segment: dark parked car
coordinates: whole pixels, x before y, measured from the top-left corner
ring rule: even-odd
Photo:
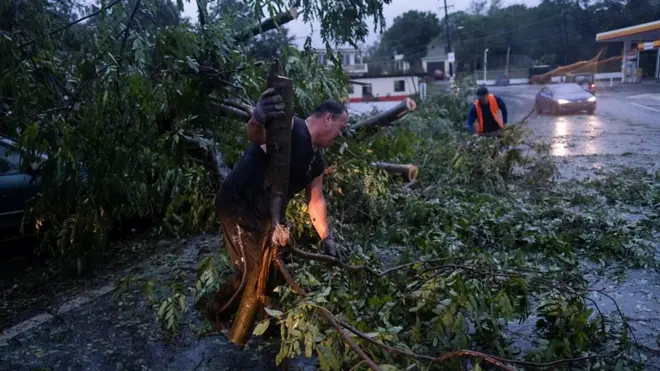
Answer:
[[[23,222],[23,217],[27,201],[38,193],[39,185],[41,180],[36,171],[40,164],[31,164],[24,160],[24,156],[16,148],[16,142],[8,137],[0,135],[0,240],[16,235]],[[46,155],[41,156],[42,161],[47,159]]]
[[[596,97],[581,86],[576,83],[562,83],[564,84],[549,85],[542,88],[536,96],[535,106],[538,113],[549,112],[554,115],[562,113],[586,111],[590,114],[594,113],[596,106]]]
[[[595,80],[595,75],[592,73],[579,73],[577,74],[573,74],[569,75],[570,81],[578,84],[588,91],[595,95],[596,91]]]

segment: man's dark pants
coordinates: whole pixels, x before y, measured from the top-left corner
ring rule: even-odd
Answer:
[[[224,329],[228,327],[232,316],[238,311],[247,277],[241,288],[242,281],[249,273],[260,269],[263,252],[264,241],[271,224],[267,221],[259,221],[255,219],[247,219],[235,216],[218,208],[217,215],[220,221],[222,234],[224,238],[224,246],[227,250],[232,265],[236,269],[227,279],[226,284],[219,289],[207,306],[207,315],[217,328]],[[266,294],[273,299],[273,291],[275,287],[284,283],[283,277],[275,269],[271,269],[268,285],[266,287]],[[220,311],[231,298],[231,303],[224,311]]]

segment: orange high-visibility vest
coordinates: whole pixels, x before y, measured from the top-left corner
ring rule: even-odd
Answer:
[[[492,115],[500,128],[504,128],[503,120],[499,112],[499,107],[496,99],[493,94],[489,94],[488,97],[489,107]],[[483,133],[484,126],[483,113],[479,103],[478,99],[474,102],[477,114],[477,122],[476,133],[480,135]]]

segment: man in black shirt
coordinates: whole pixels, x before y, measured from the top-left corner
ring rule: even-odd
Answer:
[[[216,212],[220,221],[227,249],[232,263],[238,270],[230,280],[231,285],[220,292],[216,293],[216,303],[227,302],[214,310],[215,314],[224,317],[228,314],[233,313],[240,299],[239,293],[242,289],[244,273],[259,268],[263,238],[270,226],[269,207],[269,197],[264,187],[265,174],[268,161],[266,150],[266,134],[265,127],[275,118],[283,116],[285,106],[280,95],[275,94],[274,89],[268,89],[262,95],[254,108],[252,117],[248,123],[248,132],[249,146],[240,160],[228,175],[216,197]],[[288,199],[290,199],[305,188],[308,212],[313,225],[322,240],[322,244],[325,254],[338,257],[338,250],[328,225],[326,203],[323,193],[323,175],[325,168],[324,160],[318,149],[330,147],[346,127],[348,118],[348,112],[342,103],[336,100],[327,100],[320,104],[306,120],[296,117],[292,120],[291,157]]]

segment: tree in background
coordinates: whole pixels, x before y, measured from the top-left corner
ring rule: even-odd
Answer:
[[[602,32],[656,20],[660,10],[660,4],[647,0],[599,0],[594,2],[562,0],[543,0],[538,6],[530,7],[520,4],[502,7],[500,1],[473,0],[465,13],[461,11],[450,14],[450,32],[452,36],[452,45],[456,52],[459,64],[482,68],[484,50],[488,47],[489,68],[501,70],[505,68],[507,49],[513,55],[522,56],[517,61],[542,61],[552,64],[569,64],[592,58],[601,51],[605,51],[603,57],[617,56],[621,54],[621,45],[617,43],[607,44],[600,44],[595,41],[596,34]],[[517,68],[521,70],[530,67],[523,62],[519,62]],[[444,18],[440,23],[442,31],[445,23]],[[391,31],[395,34],[401,31]]]
[[[441,33],[441,24],[436,14],[429,12],[422,12],[413,10],[404,13],[394,19],[392,26],[383,33],[380,43],[379,57],[391,58],[396,54],[402,54],[404,57],[404,61],[408,62],[413,70],[417,70],[421,69],[421,59],[426,55],[427,49],[427,44]]]

